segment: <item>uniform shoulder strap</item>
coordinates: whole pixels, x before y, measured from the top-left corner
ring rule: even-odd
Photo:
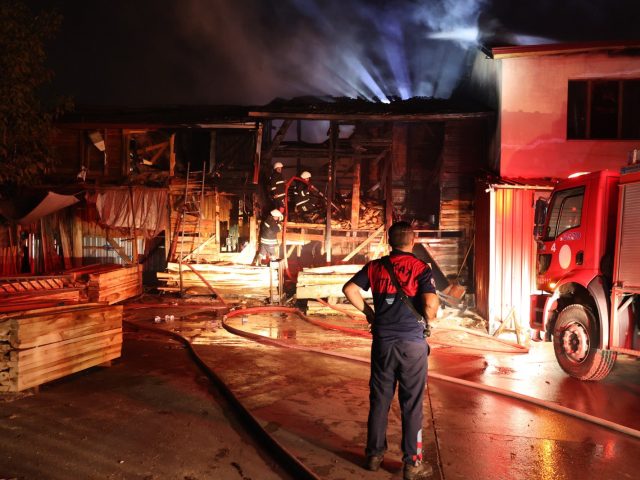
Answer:
[[[389,256],[388,255],[381,258],[381,262],[389,274],[392,283],[396,289],[397,294],[400,298],[414,315],[419,323],[423,325],[426,325],[424,318],[416,309],[411,301],[403,289],[398,280],[394,270],[393,265]]]

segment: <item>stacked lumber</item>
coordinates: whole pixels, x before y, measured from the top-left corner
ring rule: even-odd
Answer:
[[[304,268],[298,275],[296,286],[296,295],[298,299],[337,298],[343,297],[342,288],[346,282],[350,280],[354,274],[361,269],[364,265],[334,265],[330,266],[313,268]],[[371,297],[371,291],[362,292],[365,298]]]
[[[106,363],[120,356],[122,341],[122,307],[91,304],[45,308],[5,314],[0,314],[0,392],[16,392],[39,385],[94,366]]]
[[[271,290],[278,292],[278,271],[267,267],[235,264],[228,262],[218,262],[214,263],[182,265],[182,283],[185,293],[192,295],[209,295],[213,293],[209,287],[213,289],[216,294],[222,296],[241,296],[262,298],[270,296]],[[167,272],[157,272],[157,278],[161,281],[165,282],[165,286],[157,288],[161,291],[172,292],[178,292],[180,288],[180,265],[176,263],[168,263]]]
[[[440,220],[439,225],[441,230],[467,230],[471,228],[473,224],[473,218],[474,214],[473,207],[473,202],[470,200],[451,200],[447,201],[442,201],[440,208]]]
[[[134,266],[126,267],[111,268],[89,274],[89,280],[87,284],[87,290],[89,301],[94,302],[105,302],[111,304],[119,302],[142,294],[142,270],[139,266],[135,265]]]
[[[70,276],[62,275],[64,276],[24,276],[0,279],[0,305],[24,305],[35,304],[45,301],[52,301],[66,303],[78,302],[80,299],[80,288],[70,287]]]

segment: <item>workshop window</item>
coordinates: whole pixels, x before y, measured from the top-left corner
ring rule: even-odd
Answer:
[[[611,80],[600,79],[596,80],[569,80],[568,88],[567,139],[640,139],[640,124],[638,120],[640,113],[640,80]]]

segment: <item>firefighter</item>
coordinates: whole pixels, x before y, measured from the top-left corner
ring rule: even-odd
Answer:
[[[281,230],[280,222],[284,217],[281,211],[277,209],[274,209],[262,220],[259,233],[259,247],[252,263],[253,265],[257,266],[261,265],[262,261],[265,257],[269,260],[277,258],[276,251],[278,247],[278,235]]]
[[[310,191],[310,184],[311,174],[307,171],[303,171],[300,176],[300,180],[296,180],[292,185],[291,205],[293,206],[293,211],[297,219],[303,221],[312,221],[316,208],[315,202]]]
[[[282,172],[283,165],[280,161],[273,164],[273,170],[268,180],[268,193],[272,204],[272,208],[280,210],[282,212],[284,211],[285,183]]]
[[[369,409],[365,469],[375,471],[380,468],[387,446],[386,437],[387,419],[394,394],[398,386],[402,421],[403,480],[414,480],[430,478],[433,467],[423,460],[422,447],[423,396],[426,382],[429,347],[425,340],[429,333],[428,320],[435,318],[439,303],[430,267],[412,254],[415,238],[414,230],[408,222],[397,222],[391,226],[388,232],[388,242],[392,249],[390,255],[368,263],[345,284],[343,291],[349,302],[365,314],[370,325],[373,338],[371,356]],[[364,301],[360,289],[373,291],[373,308]]]

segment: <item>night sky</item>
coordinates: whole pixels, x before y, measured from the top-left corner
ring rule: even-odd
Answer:
[[[72,0],[28,0],[32,8],[56,6],[64,17],[62,29],[49,49],[50,66],[55,70],[54,91],[73,97],[77,105],[122,105],[265,104],[277,97],[288,98],[305,95],[360,96],[371,100],[420,96],[447,98],[462,74],[471,55],[481,43],[522,44],[576,41],[640,39],[640,0],[450,0]]]

